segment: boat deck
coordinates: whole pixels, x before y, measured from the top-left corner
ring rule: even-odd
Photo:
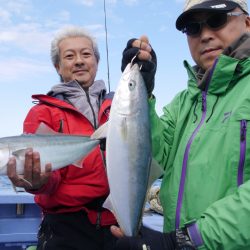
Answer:
[[[32,194],[27,193],[22,189],[18,187],[15,191],[8,178],[0,175],[0,250],[23,250],[32,245],[36,245],[37,240],[36,236],[41,220],[41,212],[38,206],[34,202],[34,198]]]
[[[35,204],[33,195],[26,192],[20,188],[16,188],[16,192],[10,182],[10,180],[6,177],[0,175],[0,250],[26,250],[28,247],[36,245],[37,239],[37,233],[41,220],[41,212],[39,207]],[[155,230],[162,231],[163,225],[163,216],[147,209],[147,212],[144,213],[143,220],[143,225],[147,227],[151,228]]]

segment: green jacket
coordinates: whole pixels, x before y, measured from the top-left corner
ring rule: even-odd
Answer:
[[[238,59],[222,54],[207,76],[204,89],[198,88],[198,82],[194,69],[185,61],[184,63],[188,73],[188,89],[178,94],[169,105],[163,108],[164,113],[160,119],[155,112],[155,99],[150,99],[150,115],[152,127],[153,156],[164,167],[165,172],[161,187],[160,197],[164,212],[164,231],[168,232],[192,222],[189,232],[193,240],[199,243],[201,249],[216,249],[223,250],[250,249],[250,58]]]

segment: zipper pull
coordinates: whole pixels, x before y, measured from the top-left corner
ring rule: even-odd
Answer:
[[[204,90],[202,93],[202,111],[203,113],[206,109],[206,93]]]
[[[246,138],[247,122],[246,120],[242,120],[241,123],[241,141],[244,141]]]

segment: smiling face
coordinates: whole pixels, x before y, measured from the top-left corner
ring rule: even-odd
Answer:
[[[86,88],[90,87],[93,83],[97,72],[98,64],[97,60],[94,54],[93,46],[91,40],[84,37],[70,37],[62,40],[59,44],[59,63],[56,67],[58,73],[62,78],[64,82],[68,82],[73,80],[77,80],[81,85],[82,87]]]
[[[198,36],[187,36],[188,43],[191,54],[193,59],[197,65],[206,70],[212,66],[215,60],[223,51],[227,47],[244,33],[250,31],[250,21],[249,17],[243,14],[239,16],[228,16],[228,21],[224,26],[219,29],[215,30],[210,29],[207,25],[203,25],[201,32]],[[194,13],[193,16],[192,21],[202,21],[207,19],[211,14],[207,13]],[[241,8],[237,8],[232,12],[242,12]]]

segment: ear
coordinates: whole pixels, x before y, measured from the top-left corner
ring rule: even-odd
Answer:
[[[250,16],[247,16],[245,20],[246,28],[249,33],[250,31]]]
[[[56,69],[58,74],[60,74],[59,71],[60,71],[60,67],[59,64],[55,64],[54,66]]]

